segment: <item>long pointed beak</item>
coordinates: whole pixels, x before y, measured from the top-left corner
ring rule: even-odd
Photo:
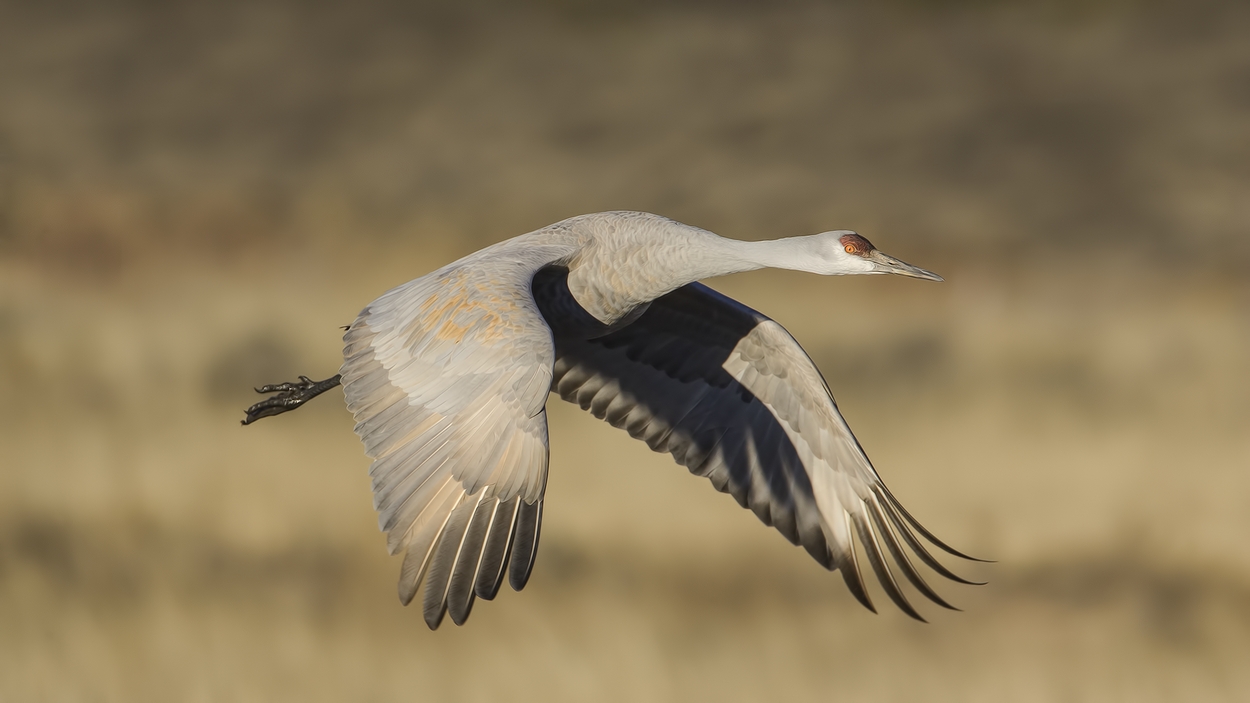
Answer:
[[[932,272],[906,263],[898,259],[880,252],[875,249],[866,257],[876,265],[876,270],[885,273],[896,274],[920,279],[940,282],[944,280],[941,276]]]

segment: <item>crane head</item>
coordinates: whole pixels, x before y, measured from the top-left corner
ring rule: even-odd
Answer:
[[[820,251],[827,267],[825,272],[831,274],[869,275],[874,274],[894,274],[932,281],[944,281],[942,277],[932,272],[912,265],[881,252],[867,239],[854,231],[846,230],[837,230],[816,235],[821,244]]]

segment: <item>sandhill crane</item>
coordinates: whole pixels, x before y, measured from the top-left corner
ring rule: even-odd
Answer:
[[[885,554],[919,592],[941,606],[952,608],[926,583],[907,555],[906,547],[939,575],[967,584],[932,556],[915,533],[953,555],[971,559],[941,542],[905,510],[887,489],[841,415],[821,374],[789,332],[768,317],[696,282],[701,279],[769,267],[832,275],[895,274],[936,281],[941,277],[883,254],[856,232],[842,230],[770,241],[734,241],[660,216],[637,212],[607,212],[574,217],[478,251],[385,293],[366,307],[347,329],[341,374],[317,383],[309,379],[257,389],[278,394],[249,408],[243,424],[299,406],[340,382],[368,457],[375,505],[391,554],[404,554],[398,586],[400,600],[408,605],[424,580],[423,614],[431,630],[449,613],[457,625],[464,623],[476,598],[494,599],[506,574],[518,592],[527,582],[537,554],[548,465],[546,399],[552,391],[710,480],[829,569],[838,569],[855,598],[875,612],[861,577],[854,544],[857,539],[885,592],[908,616],[923,619],[905,597]]]

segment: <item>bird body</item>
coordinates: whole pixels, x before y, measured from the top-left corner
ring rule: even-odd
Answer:
[[[363,310],[346,332],[341,376],[345,397],[368,456],[376,509],[391,553],[404,555],[399,582],[400,601],[409,603],[424,582],[422,601],[426,624],[435,629],[448,611],[458,625],[467,618],[475,598],[493,599],[506,575],[516,591],[526,584],[537,552],[548,463],[546,398],[553,391],[708,479],[829,569],[839,569],[852,593],[870,609],[853,544],[858,540],[885,591],[903,610],[918,618],[886,562],[886,553],[912,585],[938,604],[949,607],[925,582],[907,555],[908,550],[940,574],[963,582],[932,557],[916,534],[960,557],[916,522],[887,490],[841,415],[819,371],[794,339],[775,321],[696,282],[701,279],[768,266],[828,274],[893,273],[941,281],[936,275],[881,254],[855,232],[841,231],[763,242],[741,242],[647,213],[611,212],[575,217],[481,250],[383,294]]]

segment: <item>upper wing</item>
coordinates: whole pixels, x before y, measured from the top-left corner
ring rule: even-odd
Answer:
[[[523,256],[500,256],[449,267],[389,291],[369,305],[347,330],[341,374],[347,403],[368,456],[376,509],[391,553],[405,552],[398,589],[402,603],[409,604],[424,577],[423,611],[428,626],[436,628],[447,610],[458,625],[468,617],[475,595],[492,600],[508,567],[512,587],[520,591],[529,577],[537,547],[548,461],[545,403],[550,387],[554,352],[551,334],[530,295],[530,279],[544,257],[540,248],[530,247]]]
[[[922,620],[903,594],[884,555],[888,552],[907,579],[926,596],[942,606],[951,607],[929,587],[909,559],[903,544],[938,573],[966,584],[929,554],[912,529],[951,554],[965,556],[944,545],[908,514],[886,488],[838,410],[821,374],[795,340],[775,321],[700,284],[690,284],[656,300],[632,325],[591,340],[556,338],[555,390],[564,398],[642,440],[656,451],[669,453],[693,473],[708,477],[717,489],[730,494],[829,569],[840,568],[850,590],[867,608],[874,609],[862,583],[853,542],[857,537],[887,594],[908,614]]]

